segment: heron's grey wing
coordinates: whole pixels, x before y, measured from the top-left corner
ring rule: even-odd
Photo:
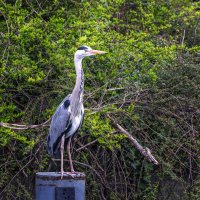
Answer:
[[[47,143],[48,153],[52,156],[54,157],[55,153],[56,155],[59,148],[60,148],[60,144],[61,138],[69,125],[70,117],[71,113],[70,104],[70,95],[68,95],[61,103],[56,110],[52,118],[49,133],[47,139]]]

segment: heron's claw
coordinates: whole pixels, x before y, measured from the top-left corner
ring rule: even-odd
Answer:
[[[65,174],[69,176],[74,179],[74,178],[82,176],[81,175],[81,173],[79,172],[72,171],[70,172],[66,172],[62,171],[57,173],[61,174],[61,179],[63,179],[63,177]]]
[[[67,172],[67,174],[73,178],[75,178],[81,176],[81,173],[80,172],[70,171],[72,172]]]

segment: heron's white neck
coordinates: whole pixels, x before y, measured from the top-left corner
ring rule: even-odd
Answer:
[[[74,62],[76,73],[77,76],[81,75],[82,71],[82,59],[80,59],[76,57],[74,57]]]
[[[72,99],[78,99],[78,101],[82,101],[82,97],[84,90],[84,73],[82,67],[82,59],[80,59],[76,57],[74,57],[74,61],[76,73],[76,83],[72,93]]]

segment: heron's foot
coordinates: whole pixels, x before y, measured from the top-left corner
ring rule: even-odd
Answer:
[[[72,172],[67,172],[65,173],[73,178],[81,176],[81,173],[79,172],[71,171]]]
[[[61,172],[63,171],[57,173],[61,175],[61,179],[63,179],[63,176],[66,175],[71,176],[69,177],[75,178],[81,176],[81,174],[83,173],[74,171],[68,172],[63,172],[65,171]]]

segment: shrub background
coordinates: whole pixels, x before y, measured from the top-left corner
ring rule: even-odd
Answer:
[[[73,54],[79,46],[86,45],[109,52],[104,56],[85,59],[83,64],[85,75],[85,94],[84,98],[85,112],[85,120],[79,136],[74,144],[73,155],[76,170],[85,172],[87,176],[87,182],[86,199],[92,200],[101,199],[109,200],[126,199],[200,199],[200,177],[199,173],[200,153],[200,68],[199,64],[200,54],[200,36],[199,32],[200,10],[200,5],[198,1],[180,0],[169,1],[165,0],[133,0],[108,0],[88,1],[68,0],[33,1],[11,0],[6,1],[0,0],[0,48],[1,54],[0,67],[0,101],[0,121],[18,124],[41,124],[50,119],[57,106],[65,96],[71,92],[75,82],[75,72],[73,62]],[[34,179],[36,171],[59,170],[59,163],[52,162],[46,151],[46,137],[49,126],[21,131],[0,127],[0,178],[0,199],[34,199]],[[160,164],[158,167],[148,163],[130,143],[124,135],[117,130],[107,116],[108,114],[135,137],[144,146],[150,148]],[[92,141],[96,142],[80,151],[75,150]]]

